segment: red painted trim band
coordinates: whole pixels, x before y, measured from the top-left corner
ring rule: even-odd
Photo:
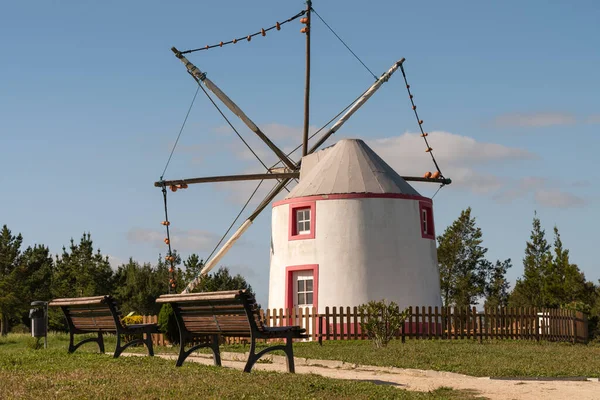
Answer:
[[[432,199],[417,195],[402,194],[394,193],[350,193],[346,194],[318,195],[313,196],[301,197],[281,200],[273,203],[272,207],[276,207],[281,205],[298,203],[301,202],[306,202],[322,200],[358,199],[367,198],[380,198],[403,199],[413,200],[425,202],[432,204]]]

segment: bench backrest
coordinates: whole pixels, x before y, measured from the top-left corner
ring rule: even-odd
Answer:
[[[249,336],[253,330],[262,331],[264,326],[260,316],[259,308],[254,298],[244,290],[209,292],[185,294],[163,295],[156,300],[157,303],[170,303],[178,318],[189,332],[201,334],[220,334],[226,336]]]
[[[48,306],[54,306],[61,307],[64,313],[70,327],[80,331],[88,331],[92,332],[101,331],[110,331],[112,332],[117,330],[117,324],[122,328],[121,319],[121,314],[114,299],[110,296],[94,296],[96,297],[68,298],[55,299],[50,302]]]

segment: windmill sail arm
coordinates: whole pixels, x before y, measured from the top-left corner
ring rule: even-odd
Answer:
[[[280,158],[282,162],[292,169],[297,169],[297,165],[280,149],[274,144],[242,110],[218,87],[211,80],[207,78],[205,73],[204,73],[193,64],[174,47],[173,46],[172,50],[185,66],[189,73],[196,79],[203,83],[210,90],[237,116]]]
[[[343,124],[377,91],[383,83],[387,82],[394,72],[402,65],[405,60],[403,57],[402,59],[398,61],[373,84],[352,106],[318,141],[312,146],[308,153],[310,154],[317,150],[330,136],[340,129]]]
[[[287,178],[279,182],[271,191],[269,195],[264,199],[250,216],[221,248],[212,259],[208,261],[197,277],[189,283],[182,293],[188,293],[194,289],[199,283],[203,275],[205,275],[221,260],[234,244],[249,227],[253,222],[254,220],[263,210],[283,189],[291,179]]]
[[[187,286],[181,293],[183,294],[188,293],[194,289],[200,282],[201,278],[209,272],[221,259],[239,238],[249,227],[253,223],[248,218],[240,227],[215,255],[212,259],[208,261],[199,274],[195,279],[190,282]]]

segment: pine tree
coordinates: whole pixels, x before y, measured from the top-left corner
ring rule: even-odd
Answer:
[[[19,296],[23,304],[23,308],[27,308],[32,301],[48,301],[52,298],[51,291],[51,283],[54,263],[49,248],[43,245],[34,245],[34,247],[28,247],[22,254],[19,265],[18,274],[19,283],[21,283]],[[29,319],[28,310],[26,310],[21,317],[23,323],[28,325]]]
[[[53,278],[52,292],[54,297],[83,297],[111,294],[113,286],[113,272],[107,257],[103,256],[99,249],[94,254],[93,244],[90,233],[84,234],[77,246],[71,238],[70,253],[63,246],[63,253],[59,258],[57,255]]]
[[[239,274],[232,276],[230,273],[228,268],[221,266],[217,271],[203,276],[198,286],[194,290],[194,292],[204,292],[219,291],[232,290],[245,289],[254,296],[253,288],[247,282],[244,277]]]
[[[485,303],[485,307],[505,307],[508,303],[510,285],[506,278],[506,273],[508,269],[512,267],[511,258],[504,261],[497,260],[495,266],[490,266],[486,282],[485,294],[486,298]]]
[[[191,281],[197,277],[204,266],[204,262],[199,257],[196,253],[192,253],[184,263],[185,269],[185,275],[184,273],[186,283]]]
[[[476,226],[475,218],[471,216],[471,208],[462,211],[459,217],[445,230],[444,234],[438,237],[438,247],[437,251],[440,274],[440,281],[443,299],[445,306],[453,305],[458,307],[462,307],[477,304],[477,298],[484,294],[486,274],[490,264],[484,257],[488,249],[482,246],[482,233],[480,228]]]
[[[20,260],[21,253],[20,249],[23,239],[21,234],[14,236],[5,224],[0,233],[0,335],[5,336],[8,332],[10,318],[17,316],[23,304],[18,295],[20,290],[20,282],[18,278],[18,267]]]
[[[530,239],[526,244],[525,255],[523,260],[524,270],[523,279],[517,279],[515,287],[510,297],[510,303],[514,306],[526,306],[543,307],[547,305],[546,295],[547,291],[546,276],[548,272],[552,267],[552,256],[550,252],[550,246],[545,238],[545,232],[541,227],[540,219],[534,214]]]
[[[564,248],[558,229],[555,225],[554,230],[555,237],[554,244],[554,258],[551,269],[548,271],[547,282],[547,290],[548,306],[555,307],[560,307],[570,303],[578,302],[587,305],[591,307],[594,301],[594,294],[595,288],[593,283],[586,281],[585,274],[579,270],[578,265],[570,263],[569,254],[569,250]]]

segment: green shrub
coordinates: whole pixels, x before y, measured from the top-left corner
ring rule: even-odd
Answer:
[[[12,327],[10,332],[12,333],[25,334],[30,332],[29,328],[25,325],[23,324],[19,324]]]
[[[161,306],[158,318],[158,324],[159,328],[164,334],[166,338],[170,343],[175,344],[179,344],[179,331],[176,319],[171,304],[166,303]]]
[[[396,334],[407,317],[407,310],[400,312],[398,305],[391,301],[388,305],[384,299],[380,301],[370,301],[369,303],[360,305],[358,310],[363,316],[360,323],[361,329],[365,332],[376,348],[385,347]]]

